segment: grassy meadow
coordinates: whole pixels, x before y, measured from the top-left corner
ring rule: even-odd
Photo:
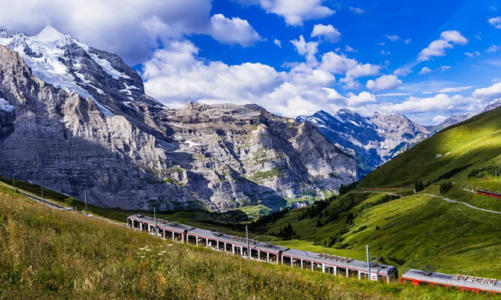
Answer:
[[[149,235],[71,212],[53,210],[18,195],[12,191],[0,188],[0,276],[0,299],[344,299],[470,299],[476,295],[395,284],[389,285],[340,277],[313,272],[247,261],[230,255],[222,255],[211,250],[168,242]]]

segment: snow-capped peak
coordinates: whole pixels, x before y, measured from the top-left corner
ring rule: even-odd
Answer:
[[[58,41],[64,40],[67,36],[58,31],[52,27],[50,26],[46,26],[40,33],[36,35],[31,37],[31,40],[41,43],[52,43]]]

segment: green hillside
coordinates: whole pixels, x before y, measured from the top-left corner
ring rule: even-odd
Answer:
[[[325,208],[316,211],[315,206],[290,211],[281,219],[258,229],[276,244],[363,259],[365,254],[365,245],[370,245],[372,257],[381,257],[380,262],[397,265],[401,273],[411,268],[420,269],[427,265],[432,265],[437,272],[469,274],[478,276],[499,278],[501,273],[501,216],[472,209],[460,204],[453,204],[421,194],[399,198],[381,194],[351,193],[337,198]],[[295,240],[284,241],[274,236],[289,223],[298,236]]]
[[[370,174],[360,182],[359,188],[376,188],[409,186],[420,180],[424,182],[437,182],[443,178],[447,179],[451,178],[459,182],[464,182],[473,170],[483,170],[485,174],[494,177],[496,169],[501,166],[501,107],[480,115],[442,131],[417,145],[379,168]],[[479,181],[470,176],[469,181]]]

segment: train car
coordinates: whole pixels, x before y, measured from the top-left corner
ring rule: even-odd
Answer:
[[[472,292],[479,294],[483,293],[488,294],[501,294],[501,284],[498,280],[464,275],[452,275],[432,272],[428,272],[421,270],[415,270],[411,269],[400,278],[400,283],[405,283],[412,284],[416,286],[431,286],[437,288],[455,289]]]
[[[250,259],[255,261],[298,268],[335,275],[340,275],[348,277],[369,278],[374,281],[379,280],[384,281],[389,283],[391,279],[398,279],[398,272],[397,267],[372,263],[371,266],[371,276],[368,276],[368,269],[367,262],[331,255],[293,249],[253,240],[249,240],[249,246],[244,238],[192,227],[172,222],[162,220],[158,220],[142,215],[134,215],[129,217],[127,223],[128,227],[137,230],[148,232],[149,234],[156,235],[164,239],[170,239],[176,242],[205,247],[231,255],[239,255],[244,258],[249,258],[248,253],[250,248]]]
[[[483,190],[481,189],[476,191],[477,194],[490,197],[501,199],[501,193],[491,192],[493,191]]]
[[[286,266],[297,267],[303,269],[310,269],[313,271],[317,271],[334,275],[342,275],[348,277],[358,277],[358,279],[367,278],[374,281],[384,281],[388,283],[392,280],[398,280],[398,269],[393,266],[371,263],[370,278],[368,275],[369,272],[367,262],[338,256],[293,249],[290,249],[282,253],[282,264]]]

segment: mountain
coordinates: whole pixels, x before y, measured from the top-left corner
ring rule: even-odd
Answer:
[[[467,120],[479,114],[475,113],[466,113],[468,114],[460,115],[455,115],[451,116],[438,125],[426,126],[424,127],[426,128],[431,132],[436,132],[457,124]],[[501,100],[498,100],[494,102],[485,107],[480,113],[482,113],[490,111],[499,107],[501,107]]]
[[[314,126],[274,115],[256,105],[209,105],[189,103],[178,109],[170,109],[145,94],[141,77],[116,55],[87,46],[71,36],[61,34],[49,26],[36,36],[0,29],[0,171],[2,175],[31,181],[81,199],[86,191],[90,202],[102,206],[130,209],[147,209],[154,207],[164,210],[178,208],[224,210],[243,206],[261,204],[275,209],[308,199],[318,198],[356,179],[356,164],[354,160],[330,143]]]
[[[311,116],[300,116],[295,119],[299,122],[306,122],[316,126],[321,133],[329,140],[356,160],[359,171],[359,177],[362,177],[381,165],[412,146],[428,137],[429,133],[427,129],[415,122],[400,114],[392,115],[382,115],[377,112],[371,117],[364,117],[347,109],[343,109],[338,111],[334,116],[324,111],[320,111]]]
[[[459,124],[446,128],[410,149],[379,168],[367,176],[359,183],[361,188],[376,187],[397,187],[411,185],[417,181],[430,182],[438,182],[444,179],[452,179],[458,186],[467,179],[473,180],[472,176],[482,175],[482,177],[494,177],[501,155],[501,141],[499,134],[501,127],[501,108],[497,108],[476,116]],[[499,188],[495,185],[494,189]]]

